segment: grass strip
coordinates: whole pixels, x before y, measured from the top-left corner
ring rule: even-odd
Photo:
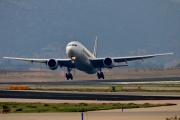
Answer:
[[[120,109],[125,108],[123,109],[139,108],[156,107],[162,106],[166,106],[177,105],[175,104],[168,103],[164,104],[152,104],[146,103],[142,104],[126,103],[88,103],[90,104],[86,103],[26,103],[8,102],[0,102],[0,110],[2,110],[2,113],[39,113],[56,112],[83,112],[90,111],[103,110]]]

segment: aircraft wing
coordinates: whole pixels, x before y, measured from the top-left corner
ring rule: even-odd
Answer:
[[[110,57],[113,61],[114,59],[114,63],[118,63],[125,62],[127,64],[128,61],[139,60],[143,60],[149,58],[160,56],[175,54],[173,53],[164,53],[162,54],[157,54],[147,55],[137,56],[133,56],[119,57]],[[97,68],[105,68],[106,67],[103,62],[105,59],[106,58],[92,58],[94,59],[90,59],[92,65]],[[126,66],[128,65],[118,65],[116,66],[116,65],[112,67],[117,67]]]
[[[43,63],[47,64],[47,62],[51,59],[43,59],[29,58],[23,58],[9,57],[2,57],[6,59],[19,60],[23,61],[32,62],[32,63],[35,62],[39,63]],[[72,65],[72,61],[69,59],[53,59],[57,61],[59,65],[64,67],[68,67]]]

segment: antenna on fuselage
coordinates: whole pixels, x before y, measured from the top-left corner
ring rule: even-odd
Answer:
[[[96,59],[97,56],[97,52],[98,44],[98,40],[97,36],[96,36],[94,48],[93,55]]]

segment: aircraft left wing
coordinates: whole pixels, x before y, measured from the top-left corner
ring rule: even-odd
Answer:
[[[117,57],[101,58],[96,58],[90,59],[92,65],[97,68],[106,68],[111,67],[109,68],[115,67],[128,66],[126,65],[113,65],[113,63],[118,63],[125,62],[127,64],[128,61],[139,60],[143,60],[149,58],[160,56],[168,55],[175,54],[173,53],[165,53],[161,54],[154,54],[150,55],[134,56],[121,57]],[[108,63],[109,61],[108,65],[103,64],[105,63],[105,61],[106,59]],[[110,64],[111,62],[111,66]]]
[[[9,57],[2,57],[6,59],[18,60],[30,62],[34,63],[32,62],[43,63],[47,64],[48,61],[51,60],[51,59],[43,59],[29,58],[23,58]],[[53,60],[57,61],[58,65],[62,67],[62,66],[65,67],[70,67],[72,65],[72,61],[69,59],[52,59]]]

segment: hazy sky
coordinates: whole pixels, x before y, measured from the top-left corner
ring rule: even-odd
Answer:
[[[18,56],[33,57],[38,54],[42,54],[42,48],[45,48],[55,43],[59,56],[55,54],[48,55],[52,57],[65,57],[65,46],[69,41],[75,40],[83,43],[89,49],[92,51],[95,37],[98,36],[99,40],[99,49],[98,54],[100,57],[111,56],[120,56],[157,53],[168,52],[176,52],[176,55],[168,57],[156,59],[154,60],[169,61],[180,60],[180,17],[180,0],[0,0],[0,50],[1,56]]]

